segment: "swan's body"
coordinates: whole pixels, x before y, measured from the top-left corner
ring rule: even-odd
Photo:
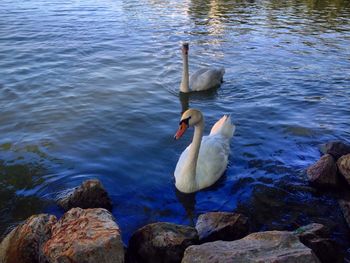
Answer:
[[[220,178],[226,169],[228,162],[228,158],[230,150],[230,140],[233,136],[235,127],[231,122],[230,116],[224,115],[213,127],[209,135],[203,137],[204,120],[202,115],[199,110],[189,109],[182,116],[180,124],[180,128],[176,136],[177,139],[185,132],[184,123],[188,122],[187,126],[194,126],[195,130],[192,143],[189,145],[181,155],[178,161],[175,171],[175,185],[178,190],[185,193],[192,193],[212,185]]]
[[[224,68],[204,68],[197,71],[189,77],[188,54],[188,43],[184,43],[182,48],[183,64],[183,70],[182,79],[180,87],[180,91],[185,93],[193,91],[204,91],[210,89],[215,88],[220,86],[223,80],[223,76],[225,72]]]

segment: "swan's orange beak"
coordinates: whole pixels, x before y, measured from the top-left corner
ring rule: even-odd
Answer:
[[[187,126],[185,122],[181,122],[181,123],[178,130],[177,131],[174,137],[174,139],[178,140],[185,132],[187,130]]]

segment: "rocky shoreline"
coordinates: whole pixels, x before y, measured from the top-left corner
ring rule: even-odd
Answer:
[[[99,180],[87,180],[71,192],[58,199],[57,203],[66,213],[59,219],[52,215],[42,214],[32,216],[12,230],[2,241],[0,245],[0,263],[21,262],[25,263],[78,262],[128,262],[132,263],[147,262],[265,262],[343,262],[344,256],[343,250],[332,237],[329,229],[325,225],[314,223],[300,227],[292,231],[267,231],[251,233],[250,218],[240,213],[226,212],[211,212],[200,215],[197,220],[195,227],[180,225],[164,222],[149,224],[137,230],[130,238],[128,247],[124,246],[121,236],[121,230],[111,213],[112,207],[112,202]],[[313,165],[307,169],[307,174],[310,184],[321,191],[336,191],[339,205],[349,226],[350,226],[350,193],[348,184],[350,184],[350,145],[340,142],[329,142],[323,148],[323,156]]]

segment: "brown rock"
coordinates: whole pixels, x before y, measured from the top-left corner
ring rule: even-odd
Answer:
[[[101,208],[89,209],[73,208],[65,214],[52,228],[52,238],[47,241],[43,246],[43,251],[46,261],[50,263],[59,263],[67,262],[78,263],[82,262],[87,263],[94,263],[98,262],[109,263],[117,263],[124,262],[124,249],[119,228],[113,219],[113,216],[105,209]]]
[[[338,203],[340,207],[344,217],[350,229],[350,202],[349,198],[345,199],[340,199],[339,198]]]
[[[329,238],[314,238],[304,243],[307,247],[311,248],[318,258],[322,263],[339,263],[343,262],[344,258],[344,256],[342,250],[338,244],[333,240]]]
[[[306,242],[309,240],[316,238],[323,237],[329,237],[330,233],[328,228],[325,226],[321,224],[316,223],[312,223],[305,226],[303,226],[295,230],[294,233],[297,235],[301,242],[305,243]]]
[[[201,243],[219,240],[231,241],[239,239],[245,236],[249,233],[249,229],[248,218],[239,213],[219,212],[211,212],[204,214],[200,215],[196,224],[196,228],[198,232],[199,238]]]
[[[331,155],[337,160],[342,156],[350,153],[350,145],[342,142],[340,141],[332,141],[325,144],[323,152],[324,152]]]
[[[338,184],[337,169],[336,165],[333,158],[330,154],[325,154],[327,155],[322,156],[316,163],[310,166],[307,170],[307,172],[308,178],[310,182],[319,186],[329,186],[334,187]]]
[[[348,155],[344,155],[338,159],[337,164],[338,169],[340,173],[346,180],[350,185],[350,154],[346,154]]]
[[[330,234],[329,229],[321,224],[313,223],[299,228],[294,232],[299,238],[302,243],[313,250],[313,251],[322,263],[337,263],[343,262],[344,256],[340,247],[335,241],[329,238]]]
[[[76,188],[70,193],[68,195],[61,198],[57,201],[58,205],[62,207],[66,212],[70,209],[75,207],[86,208],[104,208],[110,211],[112,210],[112,202],[100,181],[98,180],[85,180],[80,186]]]
[[[197,231],[192,227],[160,222],[147,225],[136,231],[132,236],[129,242],[128,252],[127,253],[129,262],[152,263],[156,263],[160,262],[165,263],[172,263],[181,262],[185,250],[188,246],[198,243],[198,238]]]
[[[251,234],[242,239],[234,241],[216,241],[188,247],[185,252],[182,263],[224,263],[228,262],[247,263],[257,262],[272,263],[318,263],[319,261],[312,251],[312,250],[303,245],[293,233],[285,231],[268,231]]]
[[[51,237],[51,229],[53,225],[56,221],[56,217],[51,215],[45,214],[41,214],[37,215],[34,215],[29,218],[23,223],[18,226],[9,233],[0,244],[0,263],[35,263],[40,262],[40,258],[42,257],[41,245],[45,242]]]

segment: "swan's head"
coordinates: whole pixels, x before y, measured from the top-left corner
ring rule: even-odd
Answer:
[[[187,57],[189,48],[189,43],[186,42],[182,44],[182,51],[183,55],[186,55]]]
[[[178,139],[184,134],[186,130],[190,127],[196,126],[198,124],[203,121],[203,117],[202,113],[198,110],[194,109],[187,109],[182,115],[179,123],[179,127],[174,137],[174,139]]]

